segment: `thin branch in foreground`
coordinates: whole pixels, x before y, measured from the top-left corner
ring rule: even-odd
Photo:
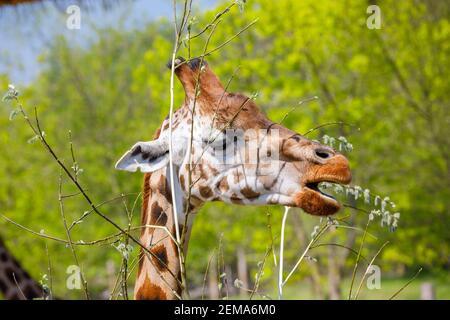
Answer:
[[[329,126],[336,125],[340,125],[353,126],[355,125],[351,124],[341,121],[336,121],[338,122],[330,122],[322,124],[310,129],[302,135],[305,136],[306,136],[312,132],[324,127]]]
[[[423,269],[421,266],[420,268],[412,278],[401,288],[390,297],[389,300],[392,300],[406,288],[410,283],[416,279],[416,278],[420,273]]]
[[[45,242],[45,247],[47,259],[47,270],[49,274],[48,276],[49,282],[49,287],[48,285],[49,291],[49,296],[48,298],[52,300],[53,298],[53,281],[52,268],[50,256],[47,242]]]
[[[24,300],[28,300],[28,299],[23,292],[18,282],[17,281],[15,273],[12,273],[13,278],[14,282],[18,289],[20,294],[21,294]]]
[[[79,273],[86,299],[90,299],[88,288],[88,284],[84,276],[83,271],[80,265],[77,253],[76,253],[68,226],[65,214],[63,198],[62,197],[62,173],[61,171],[59,176],[58,191],[58,200],[60,209],[60,213],[63,223],[64,229],[66,233],[68,244],[72,254],[75,264],[81,272]]]
[[[206,287],[206,283],[209,270],[212,260],[214,257],[216,248],[215,250],[215,247],[208,260],[208,261],[204,275],[202,290],[202,293],[201,300],[204,300],[205,291]]]
[[[361,289],[366,276],[367,275],[370,268],[377,257],[381,252],[384,247],[390,242],[388,241],[384,243],[376,253],[370,262],[367,268],[366,269],[358,287],[357,291],[355,295],[355,301],[358,297]]]
[[[347,246],[336,243],[323,243],[313,246],[310,247],[310,250],[312,250],[312,249],[324,246],[333,246],[340,247],[346,249],[352,253],[356,255],[358,255],[358,252],[352,248],[348,247]],[[360,255],[360,256],[363,260],[367,260],[366,259],[364,256]]]
[[[318,96],[314,96],[303,100],[301,100],[293,107],[287,112],[284,114],[281,120],[278,124],[281,125],[288,116],[300,106],[304,103],[309,102],[314,100],[318,100],[319,98]]]
[[[12,99],[18,104],[18,111],[23,117],[30,128],[34,133],[36,138],[41,142],[43,146],[66,175],[75,186],[95,213],[110,224],[121,232],[122,235],[128,233],[109,217],[100,212],[84,189],[67,167],[62,161],[47,141],[45,137],[45,134],[40,125],[37,109],[36,107],[34,108],[35,124],[33,124],[18,98],[16,94]],[[163,261],[138,240],[129,234],[129,238],[140,247],[141,247],[146,255],[149,255],[160,263],[177,282],[179,282],[178,277],[168,268],[166,263]]]
[[[270,253],[273,249],[274,248],[268,247],[263,258],[263,259],[260,264],[258,271],[256,275],[256,280],[253,288],[250,295],[249,300],[253,300],[252,299],[255,293],[256,294],[263,296],[263,294],[262,294],[258,291],[260,282],[263,274],[263,272],[267,258]]]
[[[278,296],[280,300],[282,299],[283,281],[283,270],[284,256],[283,258],[284,252],[284,243],[285,227],[288,214],[290,207],[286,206],[282,220],[281,231],[280,247],[279,252],[279,261],[278,282]]]
[[[361,252],[363,248],[365,241],[367,233],[367,229],[368,229],[370,223],[370,219],[368,219],[363,237],[361,242],[360,247],[358,251],[358,255],[355,263],[352,275],[348,298],[350,300],[352,296],[352,291],[355,278],[357,269],[358,269],[359,259],[360,261]]]

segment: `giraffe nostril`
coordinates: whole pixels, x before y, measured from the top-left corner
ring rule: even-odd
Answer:
[[[331,156],[330,152],[324,149],[316,149],[315,152],[316,156],[320,157],[318,158],[326,159],[330,157],[331,157]]]

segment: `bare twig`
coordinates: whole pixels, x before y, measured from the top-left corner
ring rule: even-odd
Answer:
[[[361,242],[356,261],[354,267],[352,275],[348,298],[350,300],[352,296],[352,291],[355,278],[357,269],[358,267],[359,261],[361,254],[362,249],[364,245],[367,233],[367,229],[368,229],[370,223],[370,219],[368,219],[363,237]]]
[[[65,230],[68,243],[70,249],[72,253],[73,258],[76,265],[80,271],[80,279],[82,283],[86,299],[90,300],[90,297],[88,289],[88,285],[83,273],[83,271],[80,265],[78,257],[73,244],[69,228],[68,227],[64,209],[64,205],[62,197],[62,174],[60,171],[58,193],[58,198],[60,209],[61,218],[63,222],[63,225]]]
[[[355,296],[355,300],[358,298],[362,285],[369,270],[375,260],[382,250],[389,242],[390,241],[388,241],[384,243],[376,253],[370,262],[361,280],[356,293]]]
[[[216,248],[215,250],[215,247],[208,260],[208,261],[204,275],[202,290],[202,293],[201,300],[204,300],[205,291],[206,287],[206,283],[209,270],[212,260],[214,257]]]
[[[396,292],[388,299],[391,300],[392,300],[406,288],[411,282],[415,280],[415,278],[419,275],[423,268],[421,266],[420,268],[410,280]]]

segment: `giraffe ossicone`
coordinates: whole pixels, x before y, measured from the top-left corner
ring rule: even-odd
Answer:
[[[305,212],[315,215],[328,215],[336,213],[341,207],[336,199],[322,192],[319,187],[320,182],[347,184],[352,180],[348,160],[332,148],[310,140],[268,119],[259,109],[253,100],[245,95],[227,92],[206,62],[199,59],[188,60],[177,58],[174,71],[185,91],[185,102],[172,116],[172,153],[176,184],[180,188],[175,194],[177,199],[178,221],[187,231],[185,246],[186,251],[194,212],[205,202],[212,201],[246,205],[262,205],[275,204],[302,208]],[[172,239],[160,228],[149,227],[154,225],[163,226],[174,234],[172,198],[167,167],[169,155],[169,118],[165,118],[154,140],[135,144],[117,163],[116,168],[124,170],[145,172],[142,224],[150,226],[142,229],[141,240],[151,251],[151,255],[141,252],[141,259],[135,291],[135,299],[174,299],[181,294],[178,253]]]

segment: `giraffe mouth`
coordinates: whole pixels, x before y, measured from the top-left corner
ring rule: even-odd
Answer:
[[[325,183],[332,182],[330,181],[323,181],[319,182],[312,182],[306,183],[304,187],[305,187],[315,192],[320,194],[322,196],[328,198],[332,200],[337,201],[336,198],[331,195],[324,192],[321,188],[321,184],[325,182]]]
[[[336,198],[329,194],[324,192],[321,188],[321,183],[328,183],[347,184],[351,181],[349,177],[333,176],[328,176],[303,182],[303,187],[301,192],[295,196],[295,202],[297,206],[301,208],[306,212],[313,215],[325,216],[326,215],[331,215],[337,212],[341,207]]]

